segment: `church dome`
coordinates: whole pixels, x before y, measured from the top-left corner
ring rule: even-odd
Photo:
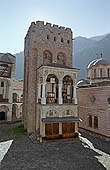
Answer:
[[[82,79],[78,81],[77,84],[78,88],[80,86],[82,86],[90,84],[90,81],[86,79]]]
[[[87,68],[89,69],[93,66],[100,65],[101,64],[105,65],[110,64],[110,60],[105,59],[101,58],[100,59],[96,59],[91,61],[88,65]]]

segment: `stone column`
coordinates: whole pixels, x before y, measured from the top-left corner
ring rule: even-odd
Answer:
[[[59,135],[62,135],[62,123],[60,121],[59,126]]]
[[[78,133],[78,124],[79,123],[75,122],[75,133]]]
[[[46,87],[45,89],[46,83],[43,83],[42,86],[42,93],[41,104],[46,104],[46,93],[45,95],[46,91]]]
[[[77,100],[76,89],[76,85],[73,85],[73,96],[74,104],[77,104]]]
[[[3,97],[5,100],[6,96],[6,82],[4,80],[4,88]]]
[[[56,84],[54,84],[54,88],[55,98],[56,100]]]
[[[61,83],[59,84],[58,85],[58,102],[59,104],[63,104],[62,95],[62,83]]]
[[[37,96],[37,102],[38,104],[38,99],[42,98],[41,97],[41,84],[38,84],[37,86],[38,90],[37,88],[38,91]]]
[[[20,105],[18,104],[16,117],[19,118],[20,118]]]
[[[42,136],[45,137],[45,123],[42,122]]]
[[[68,85],[67,88],[67,94],[70,95],[70,85]]]
[[[41,98],[41,84],[38,84],[38,98]]]
[[[8,88],[8,95],[9,103],[12,103],[12,98],[13,96],[12,91],[12,87],[10,85]]]
[[[42,122],[42,120],[40,120],[40,136],[43,137],[45,136],[45,123]]]
[[[92,128],[94,128],[94,116],[92,116]]]
[[[9,110],[8,112],[7,110],[7,121],[12,121],[12,105],[11,104],[8,106]]]

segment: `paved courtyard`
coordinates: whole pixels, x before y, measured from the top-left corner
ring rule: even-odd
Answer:
[[[17,134],[13,132],[13,129],[20,125],[19,123],[15,124],[8,124],[0,125],[0,154],[1,170],[107,170],[105,169],[110,170],[110,143],[103,140],[85,134],[81,134],[80,140],[76,139],[64,139],[52,141],[46,141],[42,143],[35,143],[37,144],[32,143],[28,137],[24,133],[23,135]]]

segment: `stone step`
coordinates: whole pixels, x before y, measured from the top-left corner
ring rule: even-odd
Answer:
[[[35,132],[28,136],[30,140],[34,143],[36,143],[38,141],[39,135],[39,130]]]

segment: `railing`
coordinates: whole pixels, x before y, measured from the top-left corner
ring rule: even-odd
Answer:
[[[7,98],[3,99],[0,99],[0,103],[8,103],[9,99]]]
[[[13,100],[13,103],[22,103],[22,101]]]
[[[72,99],[63,99],[63,103],[69,103],[67,104],[71,103],[74,103],[74,100]]]
[[[47,103],[58,103],[58,99],[56,99],[51,97],[47,97],[46,102]]]

